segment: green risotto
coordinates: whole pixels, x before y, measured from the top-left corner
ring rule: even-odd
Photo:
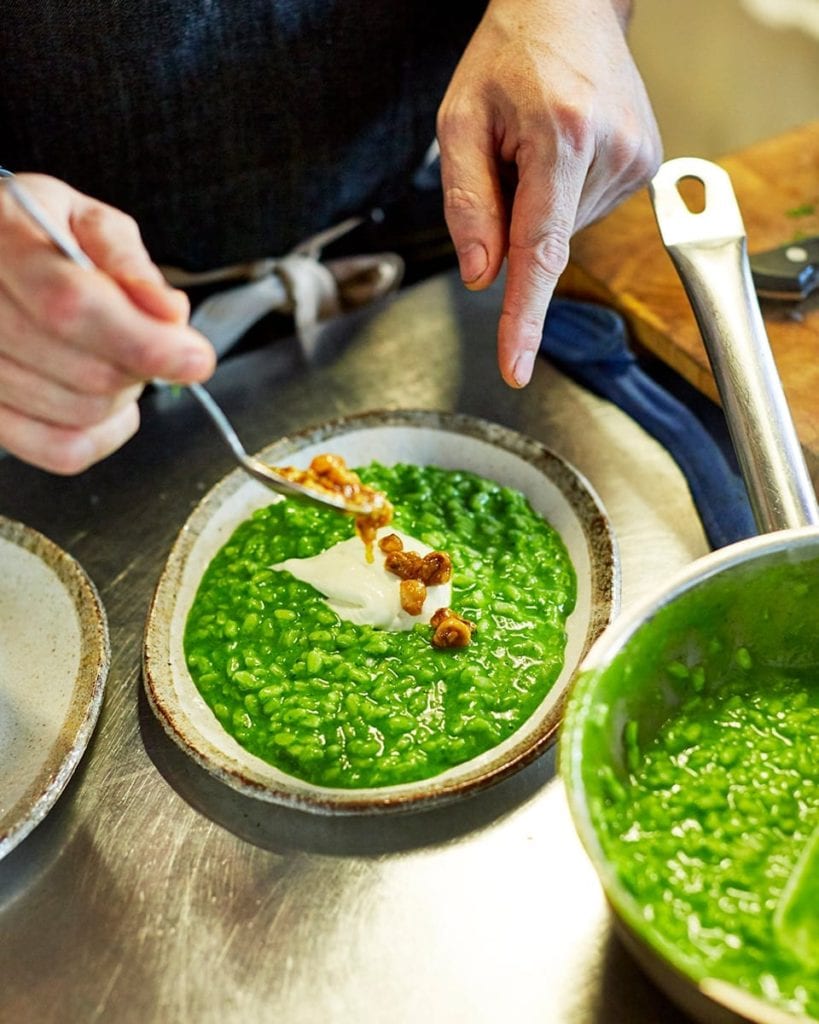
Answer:
[[[633,721],[625,725],[625,749],[629,775],[625,786],[611,776],[599,826],[601,838],[622,882],[636,896],[647,922],[677,948],[696,976],[707,975],[729,981],[779,1006],[819,1017],[819,949],[800,950],[777,934],[776,911],[789,878],[819,821],[819,687],[816,667],[758,665],[751,645],[738,647],[719,687],[709,693],[703,667],[690,669],[679,661],[668,665],[669,678],[687,679],[692,694],[643,750]],[[819,915],[819,904],[809,910]]]
[[[522,494],[467,472],[402,464],[388,467],[375,463],[357,471],[363,482],[385,492],[395,507],[393,527],[452,557],[452,608],[477,626],[470,646],[440,650],[432,647],[428,613],[410,631],[384,631],[343,621],[313,587],[271,567],[289,558],[310,557],[355,534],[352,519],[333,511],[284,499],[258,511],[240,525],[207,568],[189,614],[184,640],[187,663],[195,684],[225,729],[247,750],[299,779],[330,787],[381,787],[427,778],[478,755],[510,736],[531,714],[555,682],[563,665],[567,618],[575,603],[575,576],[560,536],[534,511]]]

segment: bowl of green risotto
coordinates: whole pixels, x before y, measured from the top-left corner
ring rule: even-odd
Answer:
[[[350,814],[415,808],[451,800],[499,781],[532,761],[552,743],[562,715],[565,695],[578,663],[609,622],[617,605],[619,580],[614,540],[600,501],[582,476],[542,445],[498,425],[456,414],[405,411],[370,413],[325,424],[283,439],[258,454],[272,465],[301,468],[341,464],[389,499],[393,519],[366,537],[351,516],[277,496],[237,470],[218,483],[193,511],[172,548],[150,607],[144,642],[144,682],[150,704],[169,735],[208,772],[248,796],[317,812]]]
[[[598,872],[627,944],[648,972],[689,1014],[713,1024],[741,1021],[777,1024],[819,1020],[819,551],[816,529],[785,530],[730,546],[695,563],[660,596],[614,622],[585,659],[569,700],[561,736],[560,766],[577,830]]]

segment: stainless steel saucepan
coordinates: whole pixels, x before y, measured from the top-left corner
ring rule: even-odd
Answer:
[[[684,157],[664,163],[652,183],[651,194],[662,239],[682,279],[707,348],[760,535],[715,552],[698,561],[639,609],[616,620],[589,652],[570,697],[561,740],[561,769],[576,827],[595,866],[628,944],[651,976],[689,1013],[710,1024],[746,1020],[767,1024],[807,1019],[786,1002],[708,975],[717,971],[695,966],[648,917],[607,856],[600,838],[600,811],[606,801],[605,778],[628,786],[626,722],[635,721],[643,746],[685,701],[691,681],[669,679],[665,668],[709,644],[735,650],[744,644],[765,664],[815,669],[819,686],[819,508],[778,376],[752,285],[743,223],[728,174],[715,163]],[[692,213],[679,188],[684,179],[696,179],[704,188],[704,209]]]

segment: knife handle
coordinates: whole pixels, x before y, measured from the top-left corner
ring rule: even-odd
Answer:
[[[751,254],[750,261],[753,279],[757,292],[763,295],[791,298],[804,298],[819,285],[819,236],[793,242],[765,252]]]

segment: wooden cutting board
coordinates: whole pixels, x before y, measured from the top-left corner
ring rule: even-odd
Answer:
[[[717,394],[708,359],[679,277],[662,245],[648,195],[644,189],[603,220],[579,233],[573,241],[571,263],[560,281],[560,293],[606,303],[617,309],[629,323],[634,340],[672,367],[697,388],[716,400]],[[770,249],[805,235],[819,234],[819,120],[715,161],[729,171],[742,214],[751,252]],[[774,355],[815,487],[819,488],[819,302],[814,301],[813,308],[796,321],[785,309],[762,307]]]

